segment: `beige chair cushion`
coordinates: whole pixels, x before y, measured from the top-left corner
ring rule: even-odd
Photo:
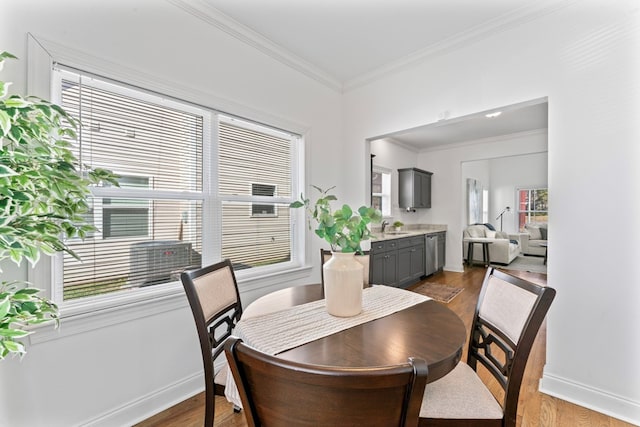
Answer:
[[[420,412],[420,418],[455,419],[501,419],[503,415],[503,409],[477,375],[466,363],[460,362],[455,369],[441,379],[427,385]]]

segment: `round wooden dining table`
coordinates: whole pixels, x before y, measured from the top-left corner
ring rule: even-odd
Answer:
[[[428,381],[432,382],[442,377],[452,370],[460,360],[467,335],[463,322],[454,312],[434,300],[428,300],[392,314],[333,334],[279,353],[277,357],[302,363],[329,366],[354,367],[375,367],[402,364],[410,357],[423,358],[429,365]],[[243,311],[242,318],[245,319],[303,304],[324,298],[322,284],[313,284],[291,287],[268,294],[254,301]]]

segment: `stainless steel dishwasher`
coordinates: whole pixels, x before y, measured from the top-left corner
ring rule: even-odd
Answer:
[[[425,276],[429,276],[437,271],[438,236],[436,235],[430,235],[426,234],[425,237],[425,255],[426,259],[425,264]]]

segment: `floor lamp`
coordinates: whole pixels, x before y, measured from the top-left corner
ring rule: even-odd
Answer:
[[[503,216],[505,213],[510,211],[510,207],[507,206],[499,215],[500,216],[496,217],[496,220],[500,219],[500,231],[502,231],[503,222],[502,220]]]

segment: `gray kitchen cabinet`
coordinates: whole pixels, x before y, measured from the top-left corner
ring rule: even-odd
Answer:
[[[371,266],[371,272],[370,283],[375,284],[382,284],[392,286],[398,286],[397,246],[398,242],[395,238],[394,240],[380,241],[372,243],[370,258]]]
[[[371,284],[382,284],[397,287],[398,283],[397,264],[397,250],[384,253],[376,254],[371,255],[372,273]]]
[[[433,173],[416,168],[404,168],[398,169],[399,179],[399,206],[406,209],[425,208],[431,208],[431,178]]]
[[[398,287],[405,287],[419,280],[425,273],[425,248],[423,236],[398,239]]]
[[[371,275],[370,282],[374,284],[382,284],[399,287],[406,287],[416,282],[424,275],[425,266],[424,240],[423,236],[418,236],[373,242],[371,250]]]

